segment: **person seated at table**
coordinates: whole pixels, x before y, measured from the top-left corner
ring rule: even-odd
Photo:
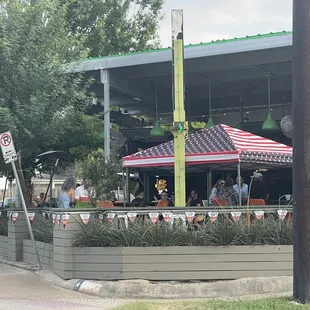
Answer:
[[[236,206],[238,203],[238,196],[236,192],[233,187],[234,183],[233,179],[229,176],[227,176],[227,177],[225,180],[225,185],[220,188],[219,193],[219,199],[225,199],[228,203],[229,206]]]
[[[140,206],[144,205],[144,192],[138,192],[135,198],[132,200],[131,204],[136,207],[140,207]]]
[[[222,179],[221,179],[217,181],[213,187],[211,191],[211,193],[209,197],[209,204],[212,205],[212,201],[219,198],[219,191],[220,187],[225,185],[225,181]]]
[[[60,208],[70,208],[75,201],[75,197],[76,181],[75,177],[71,176],[67,178],[62,185],[60,195],[59,193],[58,206]]]
[[[89,191],[90,189],[90,181],[86,178],[84,178],[83,181],[82,185],[78,186],[75,191],[75,198],[77,201],[82,200],[87,200],[90,195]]]
[[[188,200],[186,205],[189,206],[193,207],[198,206],[196,207],[203,206],[203,203],[201,199],[200,199],[196,190],[191,190],[190,196]]]
[[[44,191],[43,193],[42,191],[39,195],[39,197],[33,197],[33,206],[36,207],[42,207],[44,206],[43,203],[45,195]],[[45,202],[46,203],[48,203],[48,197],[46,197]]]
[[[262,174],[260,173],[254,173],[253,178],[253,182],[251,187],[250,198],[253,199],[262,199],[266,202],[268,201],[269,195],[268,185],[266,181],[264,179]]]
[[[157,203],[157,207],[173,207],[174,205],[171,199],[168,198],[168,193],[165,191],[164,190],[161,194],[161,198]]]
[[[240,177],[241,193],[242,202],[245,203],[247,201],[248,197],[248,185],[244,183],[244,181],[242,177]],[[238,195],[239,198],[239,181],[237,176],[236,180],[236,184],[233,187],[236,192]]]

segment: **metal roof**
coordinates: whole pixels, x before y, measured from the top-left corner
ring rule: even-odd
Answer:
[[[225,40],[218,40],[205,43],[185,45],[184,49],[184,59],[190,59],[220,55],[268,49],[291,46],[292,44],[292,32],[288,31],[283,31],[266,34],[260,34],[253,36],[249,36]],[[109,69],[146,64],[153,63],[167,62],[171,60],[171,48],[162,48],[160,49],[143,51],[124,54],[113,55],[97,58],[91,58],[82,60],[73,64],[72,71],[76,72],[85,71],[92,71],[100,69]]]

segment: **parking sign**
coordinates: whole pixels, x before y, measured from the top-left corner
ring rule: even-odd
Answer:
[[[8,164],[17,160],[17,156],[14,144],[11,133],[12,132],[8,131],[3,133],[0,135],[0,141],[1,149],[5,163]]]

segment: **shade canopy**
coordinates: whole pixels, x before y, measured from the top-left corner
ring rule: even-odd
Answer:
[[[186,165],[220,165],[235,164],[239,163],[255,165],[262,167],[290,167],[292,164],[292,147],[229,126],[221,124],[209,128],[203,129],[187,136],[186,141]],[[174,142],[170,141],[125,157],[123,159],[123,168],[164,167],[174,166]]]

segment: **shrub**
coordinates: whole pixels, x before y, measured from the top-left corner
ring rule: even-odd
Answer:
[[[292,225],[286,222],[271,217],[262,221],[254,220],[249,227],[243,218],[236,222],[224,216],[213,223],[209,221],[197,228],[191,227],[184,228],[181,224],[172,226],[168,223],[162,222],[155,225],[146,223],[138,220],[133,224],[129,223],[129,227],[115,227],[115,224],[104,222],[94,221],[90,221],[88,225],[82,225],[81,229],[76,235],[73,243],[75,246],[92,247],[141,247],[164,246],[209,246],[246,245],[262,245],[266,244],[281,245],[292,244],[293,240],[292,229]]]
[[[38,241],[46,243],[53,243],[53,226],[51,217],[47,218],[40,213],[36,213],[35,219],[33,220],[32,225],[33,234],[36,241]],[[30,236],[27,237],[30,238]]]

